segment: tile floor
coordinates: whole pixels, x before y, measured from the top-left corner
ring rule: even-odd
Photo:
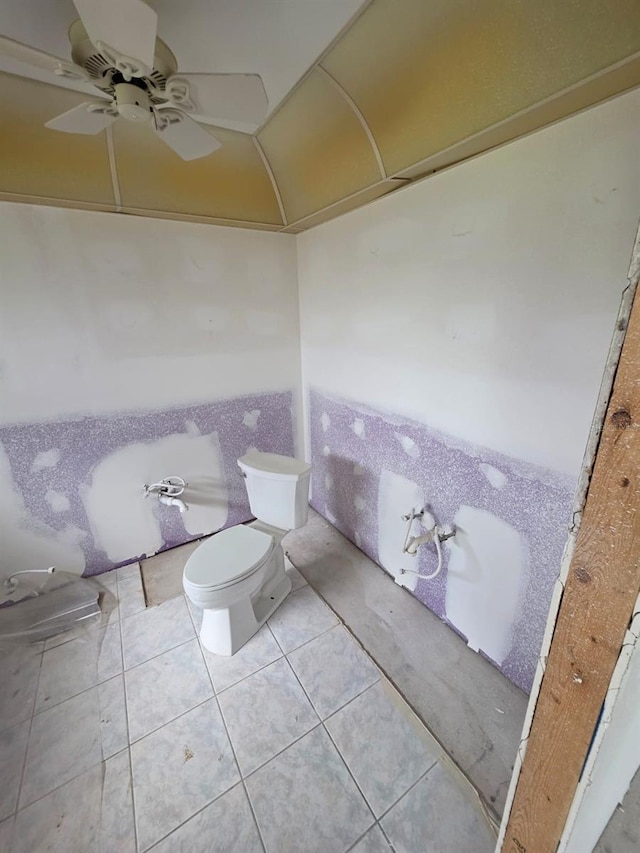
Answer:
[[[136,565],[103,576],[103,624],[0,656],[0,847],[3,853],[143,853],[229,853],[384,853],[491,853],[496,840],[469,787],[443,756],[439,747],[350,634],[292,566],[293,593],[254,638],[232,658],[217,657],[202,649],[197,636],[200,616],[182,595],[146,609],[139,571]]]

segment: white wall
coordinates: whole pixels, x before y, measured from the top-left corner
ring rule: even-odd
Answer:
[[[635,91],[441,174],[303,234],[298,239],[304,384],[429,424],[442,431],[514,457],[577,476],[589,427],[640,212],[640,92]]]
[[[233,436],[226,435],[227,453],[241,453],[256,440],[275,450],[293,418],[298,447],[301,451],[300,360],[295,236],[108,214],[0,203],[0,426],[7,425],[0,451],[0,526],[4,528],[0,573],[55,563],[78,572],[95,571],[241,520],[244,490],[229,481],[230,462],[214,419],[201,415],[201,427],[188,417],[166,429],[171,410],[255,394],[292,392],[294,412],[270,411],[273,433],[264,432],[265,413],[233,409]],[[141,485],[175,473],[189,480],[187,515],[143,499]],[[65,435],[67,463],[60,463],[57,424],[94,416],[100,423]],[[42,424],[42,447],[16,448],[16,425]],[[18,486],[16,466],[28,452],[33,455],[32,474]],[[69,461],[69,441],[77,440],[78,464]],[[147,412],[148,429],[140,431],[134,419]],[[43,471],[53,485],[40,488]]]
[[[2,298],[0,325],[3,365],[1,422],[26,422],[54,417],[131,409],[162,408],[267,390],[288,390],[299,387],[299,342],[295,237],[286,235],[119,215],[0,203],[0,291]]]
[[[318,413],[307,419],[315,456],[314,506],[326,515],[330,503],[336,524],[395,576],[405,559],[400,550],[390,556],[384,542],[402,542],[405,530],[401,517],[413,505],[384,492],[401,474],[409,491],[425,483],[424,501],[442,509],[438,523],[457,523],[458,533],[448,546],[449,561],[436,581],[418,581],[414,594],[462,633],[472,648],[483,651],[525,690],[530,688],[570,516],[572,493],[579,472],[640,215],[640,91],[635,91],[400,191],[298,237],[298,258],[304,386],[352,404],[353,419],[361,406],[389,414],[388,423],[406,424],[414,440],[420,423],[423,453],[408,469],[381,419],[369,437],[370,506],[353,517],[348,483],[328,494],[321,475],[332,459],[362,463],[343,415],[334,410],[331,428],[319,435]],[[438,442],[461,451],[446,470]],[[380,457],[390,460],[386,478],[373,471]],[[498,496],[511,490],[505,504],[491,499],[491,487]],[[336,511],[334,493],[340,496],[342,513]]]

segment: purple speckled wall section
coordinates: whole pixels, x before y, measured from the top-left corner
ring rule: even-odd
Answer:
[[[379,479],[384,468],[420,485],[438,524],[452,523],[461,505],[471,506],[491,513],[517,530],[529,557],[530,578],[520,600],[509,653],[499,667],[509,679],[526,691],[530,690],[541,644],[554,582],[558,575],[572,507],[574,484],[568,477],[438,433],[424,425],[380,413],[312,391],[310,395],[310,427],[313,468],[312,506],[378,563],[378,523],[377,514]],[[447,572],[446,557],[442,573],[432,581],[419,581],[414,594],[444,621]],[[494,488],[478,466],[484,462],[507,474],[503,488]],[[434,569],[431,548],[422,550],[411,567],[426,573]],[[404,436],[412,441],[410,455],[400,442]],[[357,495],[364,499],[357,509],[354,499]],[[398,507],[400,515],[411,507]]]
[[[70,524],[89,534],[80,540],[86,561],[85,575],[94,575],[124,564],[111,562],[104,552],[97,548],[90,534],[90,525],[80,493],[82,487],[89,484],[93,470],[109,455],[133,443],[154,441],[175,434],[184,434],[186,420],[193,422],[202,435],[217,432],[221,447],[228,498],[228,517],[225,527],[251,519],[244,483],[238,472],[236,461],[251,445],[260,450],[288,455],[294,455],[292,396],[289,392],[251,395],[165,411],[122,413],[72,420],[0,427],[0,443],[7,453],[14,481],[31,516],[56,530],[62,530]],[[160,525],[164,550],[195,538],[186,532],[178,512],[155,513]],[[49,489],[63,489],[71,505],[67,512],[54,512],[44,498]],[[54,466],[32,470],[35,456],[52,448],[59,450],[61,460]],[[243,423],[244,412],[260,408],[260,417],[252,429]],[[131,554],[129,563],[145,555]]]

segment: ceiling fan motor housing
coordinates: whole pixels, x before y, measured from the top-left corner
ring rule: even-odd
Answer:
[[[150,119],[151,115],[151,103],[146,89],[134,83],[121,82],[114,85],[114,92],[118,113],[124,118],[132,122],[141,123]]]

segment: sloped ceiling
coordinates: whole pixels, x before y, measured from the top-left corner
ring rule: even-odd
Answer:
[[[248,43],[241,57],[218,56],[218,65],[202,68],[204,52],[197,70],[259,70],[265,80],[273,109],[265,124],[253,134],[230,128],[213,130],[224,146],[208,158],[184,163],[145,128],[121,120],[97,137],[60,134],[45,128],[43,122],[85,100],[84,95],[0,71],[0,198],[221,223],[295,233],[372,200],[413,180],[514,138],[640,84],[640,0],[483,0],[374,0],[365,4],[353,0],[332,23],[334,34],[352,17],[350,25],[320,54],[332,31],[327,29],[305,48],[312,66],[301,76],[302,53],[278,61],[278,33],[286,32],[287,21],[268,21],[273,37]],[[202,34],[203,22],[196,19],[205,0],[181,4],[181,26],[160,34],[173,48],[188,51],[190,25]],[[219,4],[240,28],[253,0],[233,4]],[[300,29],[319,25],[303,11],[324,5],[299,2]],[[36,44],[36,35],[30,42],[65,57],[69,54],[60,45]],[[278,4],[262,3],[262,14],[275,14]],[[29,33],[5,33],[28,43]],[[265,56],[250,65],[252,49]],[[162,3],[152,3],[163,21]]]

